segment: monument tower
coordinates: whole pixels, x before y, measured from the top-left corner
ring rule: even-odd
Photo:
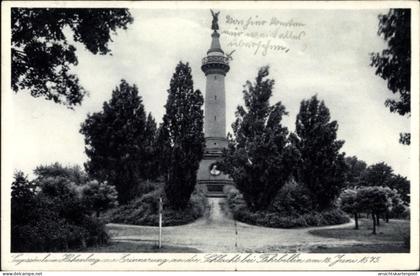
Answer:
[[[211,11],[213,16],[212,27],[213,31],[211,35],[212,39],[210,48],[207,52],[207,56],[202,59],[202,64],[201,68],[206,77],[206,89],[204,101],[205,108],[204,113],[204,119],[205,149],[203,160],[201,161],[198,173],[198,184],[204,186],[207,196],[215,196],[219,197],[224,196],[224,190],[227,185],[232,185],[233,181],[229,176],[222,173],[217,167],[216,162],[220,160],[223,148],[227,148],[226,129],[226,119],[225,115],[226,111],[225,92],[225,77],[230,68],[229,65],[229,58],[222,49],[219,40],[220,35],[218,32],[218,18],[219,12],[216,13]]]

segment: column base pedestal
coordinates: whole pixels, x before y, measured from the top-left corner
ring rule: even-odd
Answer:
[[[222,154],[222,148],[206,148],[203,160],[201,160],[197,176],[197,183],[200,187],[205,193],[207,197],[226,197],[226,193],[228,188],[234,186],[233,180],[227,175],[218,170],[215,164],[221,160]]]

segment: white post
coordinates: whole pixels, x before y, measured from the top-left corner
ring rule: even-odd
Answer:
[[[162,199],[160,196],[159,201],[159,248],[161,248],[162,242],[162,214],[163,208]]]

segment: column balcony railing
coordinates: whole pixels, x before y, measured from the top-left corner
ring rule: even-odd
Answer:
[[[229,64],[229,60],[227,57],[221,56],[207,56],[202,59],[202,64],[201,68],[206,75],[208,74],[215,73],[221,74],[225,75],[229,70],[230,69]]]
[[[229,59],[227,57],[221,56],[207,56],[202,59],[202,65],[208,65],[206,64],[216,63],[220,64],[221,63],[227,65],[229,65]]]

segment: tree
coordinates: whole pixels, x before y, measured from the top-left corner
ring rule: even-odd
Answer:
[[[119,86],[114,89],[112,96],[109,102],[104,102],[102,111],[96,113],[90,114],[82,125],[80,131],[85,137],[85,150],[89,159],[85,166],[88,173],[91,177],[101,182],[107,181],[110,185],[114,185],[118,192],[120,203],[125,203],[135,196],[135,192],[141,180],[149,178],[147,174],[147,145],[144,143],[149,143],[150,139],[151,131],[147,130],[147,120],[141,96],[138,95],[138,88],[134,85],[132,86],[123,79]]]
[[[29,89],[32,96],[41,97],[71,107],[81,103],[86,93],[80,84],[77,76],[71,72],[72,67],[78,64],[76,53],[76,48],[67,38],[64,31],[67,28],[72,31],[74,41],[83,43],[91,53],[104,55],[110,53],[109,44],[112,40],[111,33],[115,34],[117,29],[126,29],[128,24],[134,21],[127,9],[111,9],[97,8],[93,9],[69,8],[11,8],[12,43],[11,47],[12,61],[12,89],[16,92],[22,89]]]
[[[162,124],[159,131],[159,141],[162,142],[160,154],[162,163],[161,167],[167,171],[164,172],[165,178],[165,194],[171,206],[175,209],[185,209],[196,184],[196,177],[199,166],[199,163],[202,158],[204,150],[203,115],[202,104],[203,106],[203,98],[200,90],[194,90],[190,67],[188,63],[179,62],[172,77],[168,91],[168,96],[165,108],[166,112],[164,115]],[[164,157],[162,153],[168,154]]]
[[[52,177],[62,177],[67,179],[77,185],[84,185],[88,179],[87,175],[79,166],[63,167],[60,163],[56,162],[50,165],[43,165],[37,166],[35,170],[34,169],[34,174],[37,175],[37,178]]]
[[[404,203],[408,205],[410,202],[410,182],[407,178],[397,174],[398,175],[394,175],[387,181],[387,185],[392,189],[396,189]]]
[[[268,104],[272,93],[274,80],[265,78],[269,75],[269,67],[261,67],[254,83],[247,81],[243,91],[245,106],[238,106],[236,113],[236,119],[232,126],[235,138],[230,138],[228,148],[224,155],[221,168],[232,177],[237,187],[242,193],[249,208],[254,211],[267,209],[275,198],[277,193],[291,176],[295,155],[288,142],[288,129],[281,124],[283,116],[288,114],[280,101],[273,105]]]
[[[348,169],[346,173],[346,186],[350,188],[356,187],[356,186],[360,185],[361,177],[364,172],[366,169],[367,165],[364,161],[360,160],[355,156],[349,156],[344,159]]]
[[[145,139],[143,143],[145,147],[145,153],[144,158],[142,158],[145,163],[145,174],[148,180],[154,180],[162,174],[159,170],[159,163],[158,148],[161,146],[157,142],[157,138],[158,132],[156,123],[151,113],[149,113],[146,120],[145,131]]]
[[[38,186],[40,187],[39,198],[43,205],[48,207],[51,211],[57,214],[57,216],[64,218],[72,223],[81,224],[84,217],[92,211],[85,208],[82,203],[82,198],[79,196],[78,187],[75,183],[64,177],[58,176],[47,176],[45,177],[38,177],[36,180]]]
[[[300,158],[296,172],[297,179],[306,186],[311,193],[315,209],[322,210],[331,207],[339,194],[345,183],[345,175],[347,168],[344,159],[344,153],[338,153],[345,141],[337,140],[337,133],[338,125],[336,121],[330,121],[330,113],[323,101],[319,101],[315,95],[311,99],[302,101],[300,107],[296,120],[296,129],[295,133],[291,135],[291,141],[298,151]]]
[[[372,234],[376,234],[376,227],[379,221],[379,214],[383,213],[389,208],[389,203],[386,189],[384,187],[374,186],[365,187],[358,188],[357,193],[357,198],[359,203],[360,209],[366,212],[371,214],[372,218],[373,225],[373,229]]]
[[[359,201],[357,197],[357,189],[346,189],[340,194],[339,201],[340,208],[344,211],[350,214],[354,214],[355,226],[355,230],[359,229],[358,220],[358,214],[362,211],[360,207]]]
[[[12,182],[11,189],[11,193],[12,199],[24,201],[26,201],[34,196],[35,192],[34,185],[30,182],[25,174],[21,171],[17,171],[14,175],[14,181]]]
[[[406,208],[405,207],[403,200],[402,200],[400,195],[396,189],[392,189],[389,187],[384,187],[388,201],[387,202],[387,208],[385,211],[385,221],[389,223],[389,217],[390,213],[399,214],[399,215],[403,214]]]
[[[36,186],[32,182],[28,180],[27,176],[21,171],[17,171],[14,175],[14,180],[11,186],[11,222],[12,228],[16,226],[24,223],[32,217],[33,213],[33,208],[34,200],[36,192],[35,190]]]
[[[115,186],[109,185],[105,182],[99,182],[96,180],[92,180],[87,183],[83,188],[82,193],[83,200],[87,208],[96,212],[96,216],[99,217],[100,213],[110,208],[118,206],[118,200],[117,202],[118,194],[116,190]]]
[[[387,99],[385,105],[389,108],[391,112],[396,112],[403,116],[411,113],[410,104],[411,100],[410,91],[411,63],[411,9],[390,9],[387,15],[382,14],[378,16],[379,20],[379,24],[378,35],[384,39],[388,46],[380,53],[371,53],[371,66],[376,68],[375,74],[386,80],[388,87],[394,94],[398,94],[399,99]],[[410,133],[404,133],[400,135],[400,143],[410,145]]]
[[[17,173],[12,184],[11,241],[11,252],[51,252],[83,248],[87,246],[93,246],[106,242],[108,237],[102,223],[95,218],[91,216],[92,210],[84,203],[80,185],[72,182],[70,178],[62,174],[57,174],[57,167],[65,171],[69,169],[56,163],[51,170],[46,166],[39,166],[47,169],[35,170],[35,179],[30,181],[21,173]]]
[[[361,181],[363,185],[372,186],[388,186],[389,183],[393,176],[393,170],[390,166],[383,162],[381,162],[372,165],[368,167],[362,175],[361,180]]]

